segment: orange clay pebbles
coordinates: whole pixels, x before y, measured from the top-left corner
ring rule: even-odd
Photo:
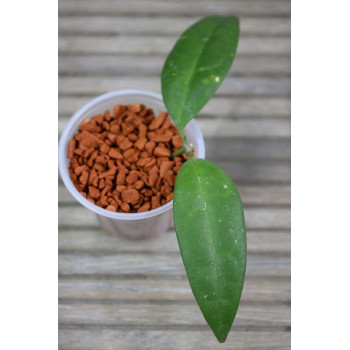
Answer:
[[[167,112],[163,112],[155,117],[153,110],[142,104],[134,104],[132,105],[116,105],[113,109],[113,113],[109,110],[83,121],[74,137],[68,143],[67,157],[70,159],[69,168],[70,177],[78,191],[87,199],[94,204],[108,210],[116,212],[129,213],[143,212],[157,208],[173,199],[174,185],[177,173],[187,158],[186,155],[171,157],[172,153],[182,147],[182,140],[176,128],[171,122]]]

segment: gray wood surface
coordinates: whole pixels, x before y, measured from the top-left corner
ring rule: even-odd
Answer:
[[[247,228],[248,250],[247,274],[241,302],[234,325],[225,344],[218,344],[199,311],[186,277],[173,228],[153,240],[134,242],[111,236],[102,229],[96,216],[78,203],[69,193],[59,177],[58,182],[58,221],[59,225],[58,254],[58,336],[59,349],[127,349],[172,349],[290,349],[290,190],[290,0],[264,0],[174,1],[146,0],[128,1],[58,0],[59,99],[58,137],[73,113],[92,98],[102,93],[115,90],[133,88],[160,92],[160,74],[164,60],[179,34],[202,16],[213,14],[234,14],[240,17],[241,35],[235,62],[228,76],[213,98],[196,118],[205,139],[206,157],[221,166],[237,185],[244,205]]]

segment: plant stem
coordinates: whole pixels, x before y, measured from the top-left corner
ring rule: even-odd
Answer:
[[[179,156],[183,154],[184,153],[186,153],[186,149],[183,145],[181,148],[174,152],[173,153],[171,156],[173,158],[177,156]]]
[[[173,158],[177,156],[179,156],[185,153],[186,154],[192,159],[194,157],[194,153],[195,151],[192,144],[188,145],[189,144],[186,144],[172,154],[171,157]]]

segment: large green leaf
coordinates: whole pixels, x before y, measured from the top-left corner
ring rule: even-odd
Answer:
[[[243,287],[246,267],[246,236],[244,216],[240,196],[234,184],[224,171],[210,161],[202,159],[191,159],[183,165],[176,179],[174,197],[174,220],[176,233],[182,257],[188,278],[194,295],[205,319],[213,331],[219,342],[224,342],[231,327],[237,311]]]
[[[200,20],[187,29],[180,37],[169,54],[163,67],[161,81],[163,98],[167,109],[173,120],[181,133],[186,125],[204,106],[208,102],[227,74],[232,64],[235,54],[239,36],[239,20],[235,17],[210,16]]]

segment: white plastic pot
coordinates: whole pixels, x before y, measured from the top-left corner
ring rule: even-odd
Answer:
[[[73,137],[82,121],[87,118],[90,118],[97,114],[103,113],[107,109],[112,110],[116,104],[128,104],[141,103],[152,109],[156,116],[160,113],[166,110],[161,95],[156,93],[139,90],[121,90],[103,94],[95,98],[83,106],[72,116],[61,135],[58,150],[59,151],[58,158],[60,175],[65,185],[74,198],[84,206],[96,214],[103,228],[108,232],[129,239],[142,239],[154,237],[166,231],[172,223],[172,212],[173,200],[160,207],[143,213],[125,213],[113,212],[102,208],[92,203],[83,197],[75,187],[68,173],[69,160],[66,155],[69,140]],[[205,151],[203,138],[197,123],[192,119],[185,128],[188,143],[192,143],[196,152],[197,158],[205,158]]]

